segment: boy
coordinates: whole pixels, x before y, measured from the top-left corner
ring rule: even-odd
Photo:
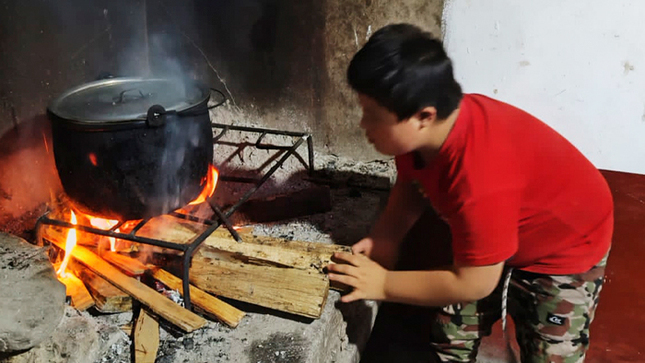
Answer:
[[[451,62],[439,41],[413,25],[397,24],[380,29],[354,57],[348,68],[348,82],[357,93],[363,112],[361,124],[369,140],[380,153],[395,156],[398,175],[385,209],[367,237],[352,246],[353,254],[339,254],[334,257],[341,263],[328,266],[330,279],[352,286],[354,291],[342,297],[343,302],[368,299],[411,305],[441,307],[430,328],[433,350],[442,362],[473,362],[482,336],[489,334],[491,325],[505,314],[508,295],[510,313],[514,320],[523,362],[583,362],[589,343],[589,329],[598,301],[613,229],[613,203],[609,188],[599,171],[570,143],[544,123],[517,108],[481,95],[463,94],[453,75]],[[401,242],[426,209],[425,199],[429,200],[433,209],[450,227],[452,255],[451,266],[441,269],[404,271],[392,270],[397,260]],[[380,356],[380,361],[393,362],[393,357]],[[433,244],[431,234],[422,242]]]

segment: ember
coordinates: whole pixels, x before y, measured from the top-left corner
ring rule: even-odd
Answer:
[[[90,161],[92,164],[92,165],[96,167],[98,164],[97,162],[97,158],[95,154],[94,153],[90,153],[89,156]]]

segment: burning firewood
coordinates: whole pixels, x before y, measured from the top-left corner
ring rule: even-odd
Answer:
[[[84,311],[93,306],[94,306],[95,302],[83,283],[79,278],[74,275],[70,273],[66,273],[64,276],[60,276],[59,279],[66,287],[66,293],[68,297],[71,297],[71,306],[75,308],[80,311]]]
[[[102,258],[121,269],[127,274],[131,276],[140,276],[144,274],[147,270],[147,266],[137,260],[121,254],[113,252],[106,252],[101,255]]]
[[[232,328],[236,327],[244,316],[245,313],[190,284],[191,302],[206,313],[214,317]],[[152,277],[165,285],[169,288],[178,292],[183,296],[183,288],[181,279],[164,270],[153,265],[144,265],[137,260],[120,254],[118,260],[109,256],[108,261],[117,260],[120,265],[125,266],[138,266],[143,272],[147,272]]]
[[[92,296],[96,304],[95,307],[98,311],[105,313],[115,313],[128,311],[132,310],[132,298],[128,295],[107,281],[76,261],[71,261],[69,266],[75,274],[82,280]]]
[[[332,255],[336,252],[351,252],[351,248],[340,245],[298,241],[288,241],[284,239],[268,237],[257,237],[247,232],[238,232],[242,238],[243,243],[237,243],[225,229],[220,228],[204,240],[204,246],[210,246],[216,249],[237,255],[241,259],[252,261],[257,264],[262,264],[308,270],[313,268],[321,272],[330,263]],[[163,236],[166,240],[178,243],[190,243],[201,231],[204,227],[192,222],[178,219],[171,216],[161,216],[151,220],[140,231],[140,235],[152,238]]]
[[[236,327],[245,315],[245,313],[201,290],[190,284],[190,290],[191,302],[196,306],[202,309],[207,313],[213,316],[227,325],[232,328]],[[168,272],[155,267],[147,271],[151,274],[150,275],[170,288],[181,293],[183,292],[181,280]]]
[[[97,301],[97,306],[100,311],[107,312],[116,312],[131,308],[131,298],[114,287],[109,279],[104,279],[85,267],[72,261],[71,266],[74,271],[83,278],[91,289],[93,295]],[[133,277],[143,275],[148,269],[152,276],[170,288],[182,292],[181,280],[153,265],[145,265],[138,260],[127,256],[111,252],[106,252],[101,256]],[[206,293],[191,285],[191,301],[206,313],[231,327],[236,327],[245,314],[241,311]],[[65,234],[58,227],[48,226],[43,229],[44,237],[49,240],[60,241]]]
[[[249,233],[240,233],[243,242],[239,243],[225,230],[221,228],[209,236],[193,258],[190,273],[191,283],[212,294],[261,306],[311,318],[319,318],[330,287],[329,281],[323,270],[330,262],[334,252],[343,251],[347,252],[351,251],[350,247],[311,242],[293,241],[268,237],[256,237]],[[171,216],[161,216],[151,220],[139,231],[142,236],[153,238],[163,236],[165,240],[181,243],[189,243],[200,234],[204,227],[192,222],[178,219]]]
[[[116,268],[83,246],[75,246],[71,251],[71,256],[89,268],[94,272],[107,280],[145,305],[149,307],[152,311],[186,332],[191,332],[204,326],[207,322],[203,318],[185,309],[166,298],[161,297],[156,291],[137,280],[126,275]],[[48,238],[48,240],[58,247],[63,248],[63,243],[54,238]],[[50,229],[46,229],[45,233]]]
[[[242,237],[242,243],[236,241],[226,229],[220,228],[208,236],[192,258],[190,272],[190,282],[208,293],[311,318],[318,318],[322,311],[331,285],[323,269],[329,264],[334,253],[339,251],[350,252],[350,248],[345,246],[253,236],[248,230],[238,232]],[[137,236],[180,244],[190,244],[209,226],[171,215],[163,215],[151,219],[136,232]],[[154,246],[137,244],[140,258],[146,263],[162,266],[177,260],[177,251]],[[133,276],[140,276],[150,267],[123,254],[105,251],[100,255],[106,260]],[[241,315],[226,315],[228,311],[218,311],[218,306],[210,304],[206,309],[195,301],[195,305],[234,327]],[[44,232],[58,241],[62,241],[60,227],[46,226]],[[172,289],[183,292],[180,281],[161,281]],[[170,274],[165,275],[156,270],[148,273],[159,279],[172,278]],[[104,228],[117,228],[115,224],[109,223]],[[191,293],[192,301],[196,298]],[[119,228],[127,228],[120,224]],[[99,251],[104,250],[97,245]]]

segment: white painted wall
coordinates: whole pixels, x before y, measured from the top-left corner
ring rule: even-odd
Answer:
[[[599,168],[645,174],[645,0],[446,0],[444,11],[444,40],[446,48],[454,63],[456,76],[466,92],[484,94],[518,106],[541,119],[562,134],[577,147]]]

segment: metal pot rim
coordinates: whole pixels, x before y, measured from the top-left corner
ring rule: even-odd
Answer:
[[[146,119],[148,107],[152,105],[143,106],[135,112],[127,112],[108,115],[91,115],[91,112],[84,116],[82,111],[77,111],[76,113],[69,109],[70,105],[65,103],[72,97],[99,88],[125,86],[129,84],[140,84],[163,83],[189,88],[195,92],[194,96],[180,101],[178,96],[175,101],[164,105],[163,102],[153,102],[155,105],[160,103],[169,111],[182,112],[193,108],[199,105],[207,103],[210,98],[210,89],[194,81],[188,82],[185,80],[166,78],[120,77],[95,81],[83,84],[68,90],[53,100],[49,105],[48,110],[59,118],[72,123],[82,126],[90,126],[94,127],[101,126],[125,126],[124,124],[135,122],[136,123]]]

